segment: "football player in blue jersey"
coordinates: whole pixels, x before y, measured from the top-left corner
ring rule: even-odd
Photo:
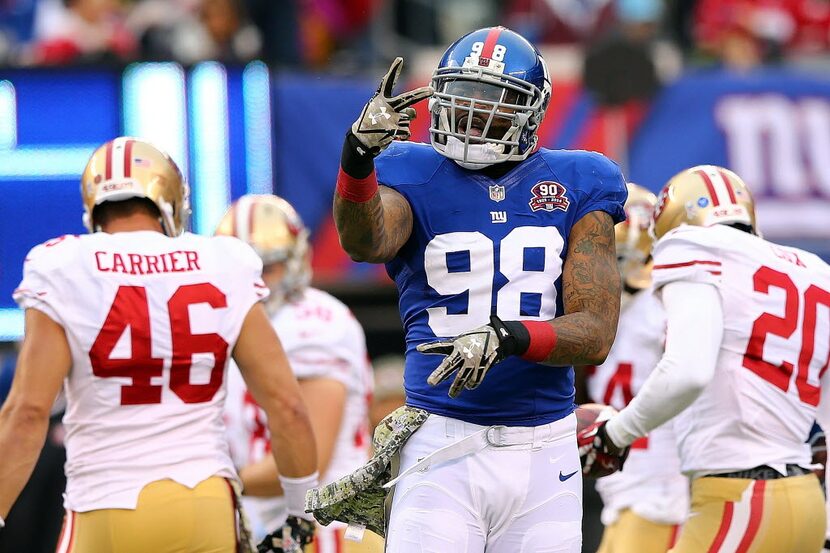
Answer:
[[[407,342],[405,377],[407,405],[430,414],[402,448],[387,531],[388,550],[396,553],[425,551],[510,553],[536,551],[579,552],[581,548],[581,473],[575,433],[573,365],[601,364],[612,345],[618,320],[621,283],[615,258],[614,225],[623,219],[627,185],[617,165],[596,152],[537,149],[537,133],[552,92],[545,62],[535,47],[513,31],[498,26],[468,33],[448,48],[434,74],[431,85],[395,96],[392,91],[403,61],[398,57],[345,138],[333,213],[343,248],[356,260],[384,264],[397,285]],[[429,96],[431,146],[407,142],[414,103]]]

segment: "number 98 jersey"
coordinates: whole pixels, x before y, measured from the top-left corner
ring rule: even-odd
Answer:
[[[72,356],[72,366],[64,385],[68,404],[65,416],[67,460],[66,508],[79,512],[108,508],[134,509],[141,489],[148,483],[168,478],[190,487],[211,476],[235,477],[224,433],[225,369],[249,308],[269,294],[261,279],[262,263],[250,247],[233,237],[201,237],[189,233],[173,238],[151,231],[61,237],[33,248],[24,264],[24,277],[14,296],[21,307],[41,310],[64,328]]]
[[[655,289],[676,281],[704,282],[717,286],[722,302],[724,331],[714,378],[692,405],[674,419],[682,470],[693,476],[747,469],[766,464],[783,472],[785,463],[809,467],[811,455],[806,441],[816,416],[830,358],[830,267],[814,254],[794,248],[776,245],[751,234],[723,225],[704,227],[683,225],[666,234],[655,246],[653,276]]]
[[[624,219],[625,183],[618,167],[602,155],[587,151],[540,150],[499,178],[492,179],[482,173],[461,168],[426,145],[395,142],[375,160],[378,182],[401,193],[410,204],[415,219],[411,236],[386,269],[398,286],[400,311],[406,334],[405,386],[408,404],[439,414],[482,425],[534,426],[558,420],[573,411],[573,368],[554,368],[512,357],[495,366],[477,389],[464,391],[456,400],[448,397],[450,379],[435,387],[427,385],[427,378],[441,360],[415,351],[418,344],[456,335],[487,323],[492,313],[505,320],[549,320],[563,314],[561,276],[571,228],[583,215],[596,210],[608,212],[615,223]]]

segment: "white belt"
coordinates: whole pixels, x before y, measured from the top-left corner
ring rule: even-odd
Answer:
[[[489,447],[527,446],[526,449],[539,449],[543,445],[575,434],[575,415],[571,414],[563,419],[543,425],[534,427],[510,427],[498,425],[483,428],[455,442],[437,450],[415,463],[389,482],[383,485],[384,488],[390,488],[403,478],[415,472],[428,470],[430,466],[452,461],[477,452]],[[456,421],[448,420],[448,424]]]

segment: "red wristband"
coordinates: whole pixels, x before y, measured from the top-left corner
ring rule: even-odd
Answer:
[[[521,321],[521,323],[528,331],[530,344],[524,354],[519,357],[532,362],[540,362],[546,359],[555,347],[557,340],[557,334],[554,328],[548,322],[540,321]]]
[[[367,177],[360,179],[352,177],[345,172],[341,167],[338,174],[336,188],[337,194],[343,199],[351,202],[362,203],[369,201],[378,192],[378,185],[374,170]]]

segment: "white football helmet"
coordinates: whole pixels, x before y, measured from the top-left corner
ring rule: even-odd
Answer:
[[[626,220],[615,226],[616,249],[619,268],[623,281],[627,288],[638,290],[646,288],[651,285],[651,271],[652,265],[651,254],[653,239],[649,231],[653,211],[657,201],[656,195],[641,186],[628,182],[628,198],[625,204]]]
[[[260,195],[250,194],[241,197],[231,205],[216,229],[215,235],[234,236],[250,244],[260,257],[265,267],[272,264],[284,264],[284,273],[278,282],[269,284],[271,294],[267,304],[269,311],[274,312],[287,301],[291,301],[300,296],[309,284],[312,276],[310,262],[309,232],[292,206],[284,199],[275,195]]]

